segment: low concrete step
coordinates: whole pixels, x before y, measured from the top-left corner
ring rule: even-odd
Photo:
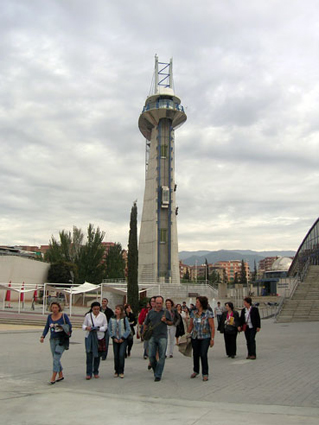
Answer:
[[[22,326],[26,325],[33,326],[37,326],[44,327],[46,322],[46,319],[42,317],[42,318],[37,319],[31,318],[23,318],[23,319],[12,317],[0,317],[0,323],[7,324],[17,325]],[[74,321],[72,317],[71,316],[70,320],[74,328],[81,328],[82,326],[83,320],[75,319]]]

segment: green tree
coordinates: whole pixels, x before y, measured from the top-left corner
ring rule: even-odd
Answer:
[[[257,271],[256,260],[254,260],[254,270],[252,278],[252,281],[255,282],[257,278]]]
[[[49,248],[45,255],[45,260],[52,263],[56,263],[61,261],[65,261],[71,263],[77,263],[79,258],[80,252],[82,245],[84,236],[82,231],[75,226],[73,226],[73,233],[62,230],[59,234],[59,241],[52,235],[51,239],[49,242]]]
[[[124,270],[125,268],[125,262],[123,258],[123,252],[122,247],[120,243],[116,243],[115,245],[110,247],[109,251],[106,258],[106,278],[109,279],[123,279],[125,276]]]
[[[68,283],[70,279],[65,270],[65,263],[69,264],[73,264],[75,272],[73,270],[74,276],[74,283],[82,283],[86,281],[99,284],[105,276],[105,265],[104,258],[105,250],[102,244],[105,234],[98,227],[95,231],[93,224],[89,224],[87,231],[87,241],[83,246],[84,233],[74,225],[72,233],[62,230],[59,234],[59,240],[52,236],[49,244],[49,248],[45,256],[45,260],[54,264],[58,264],[56,270],[60,269],[60,275],[65,274],[65,283]]]
[[[211,282],[214,283],[218,283],[220,279],[220,277],[219,273],[215,270],[213,270],[209,277]]]
[[[209,272],[209,267],[208,262],[206,257],[205,260],[205,268],[206,266],[205,273],[205,280],[206,284],[210,279]]]
[[[50,267],[48,273],[48,282],[53,283],[70,283],[70,286],[73,280],[72,275],[73,273],[74,279],[75,280],[77,280],[77,266],[73,263],[68,262],[64,261],[58,261],[60,262],[53,263]]]
[[[127,288],[127,296],[128,302],[131,306],[133,311],[137,313],[139,306],[139,299],[138,276],[138,253],[137,230],[137,206],[135,201],[131,210],[130,221],[130,226],[128,246],[128,265]]]
[[[100,284],[105,276],[105,265],[104,261],[105,249],[102,244],[103,240],[105,236],[105,232],[101,231],[99,227],[95,230],[93,225],[89,224],[87,231],[87,241],[85,245],[81,247],[79,254],[78,265],[79,282],[82,283],[86,281],[91,283]]]
[[[247,284],[247,279],[245,265],[244,261],[242,258],[241,264],[240,279],[240,283],[245,284]]]
[[[183,280],[189,280],[190,278],[189,269],[187,268],[185,273],[183,277]]]

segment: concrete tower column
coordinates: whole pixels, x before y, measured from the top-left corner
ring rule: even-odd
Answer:
[[[149,149],[148,167],[146,175],[144,199],[140,234],[139,245],[139,258],[138,273],[139,283],[159,283],[164,282],[176,284],[180,283],[176,216],[175,149],[174,129],[183,124],[187,118],[179,98],[175,95],[172,87],[173,83],[172,72],[172,61],[168,64],[159,62],[156,55],[155,60],[155,78],[154,93],[147,98],[142,112],[139,118],[139,129],[148,141]]]

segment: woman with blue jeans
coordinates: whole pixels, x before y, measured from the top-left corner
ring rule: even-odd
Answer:
[[[65,340],[66,335],[64,331],[62,326],[66,324],[69,325],[69,333],[73,332],[72,331],[72,326],[69,319],[67,315],[62,313],[61,305],[57,302],[52,302],[50,306],[51,314],[47,317],[47,321],[41,337],[39,342],[43,343],[46,336],[50,329],[50,346],[53,359],[53,371],[51,379],[48,383],[52,385],[63,380],[64,378],[63,373],[63,369],[61,363],[61,358],[65,348],[66,338]],[[56,379],[57,373],[58,375],[58,379]]]
[[[114,365],[115,372],[114,377],[124,378],[125,355],[127,344],[127,339],[131,332],[131,328],[127,317],[123,305],[117,305],[115,308],[115,313],[114,317],[110,319],[109,324],[109,331],[110,337],[113,341]]]
[[[208,310],[208,301],[207,297],[201,296],[196,298],[196,309],[192,311],[190,318],[190,324],[188,330],[191,334],[191,338],[193,350],[193,372],[190,378],[194,378],[199,374],[200,366],[200,359],[201,361],[203,381],[208,381],[208,375],[209,371],[208,362],[208,351],[209,347],[213,347],[214,343],[215,328],[214,325],[214,316],[212,311]]]
[[[86,359],[86,380],[90,380],[92,377],[92,373],[97,380],[99,377],[99,372],[100,360],[103,355],[106,349],[105,338],[105,333],[107,329],[107,322],[106,315],[100,311],[101,306],[99,302],[95,301],[91,305],[90,311],[86,314],[82,328],[86,333],[85,339]],[[99,351],[99,341],[102,342],[101,346],[105,345],[104,346],[104,350]]]

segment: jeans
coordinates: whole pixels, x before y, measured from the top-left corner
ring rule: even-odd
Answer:
[[[143,356],[146,357],[144,356],[149,356],[149,341],[144,340],[143,347],[144,347],[144,351]]]
[[[172,325],[171,326],[167,326],[168,337],[166,355],[169,356],[173,356],[173,353],[175,344],[176,326]]]
[[[125,359],[125,355],[127,344],[127,340],[125,340],[121,343],[118,343],[113,340],[113,345],[114,361],[114,365],[115,373],[119,374],[123,374],[124,372]]]
[[[256,333],[256,329],[252,328],[249,328],[247,325],[247,328],[245,332],[246,342],[247,344],[248,356],[256,356],[256,343],[255,339]]]
[[[53,359],[53,372],[60,373],[63,369],[61,363],[61,358],[64,351],[64,346],[60,345],[59,346],[60,340],[59,338],[51,338],[50,341],[50,346]]]
[[[163,371],[165,363],[165,356],[167,345],[167,338],[164,337],[160,338],[151,337],[148,344],[149,348],[149,358],[151,366],[154,372],[154,377],[157,378],[161,378]],[[156,358],[156,354],[158,350],[159,355],[159,359],[157,361]]]
[[[108,329],[105,333],[106,348],[106,352],[105,353],[102,357],[102,360],[106,360],[108,354],[109,342],[109,332]]]
[[[198,374],[199,374],[200,366],[200,360],[201,358],[202,374],[204,376],[208,376],[209,367],[208,366],[208,360],[207,355],[210,344],[210,338],[200,339],[193,339],[192,337],[191,343],[192,341],[193,353],[193,371]]]
[[[86,375],[91,377],[92,375],[92,370],[94,375],[98,375],[99,374],[100,356],[98,357],[93,357],[93,353],[91,352],[87,353],[86,354]]]

